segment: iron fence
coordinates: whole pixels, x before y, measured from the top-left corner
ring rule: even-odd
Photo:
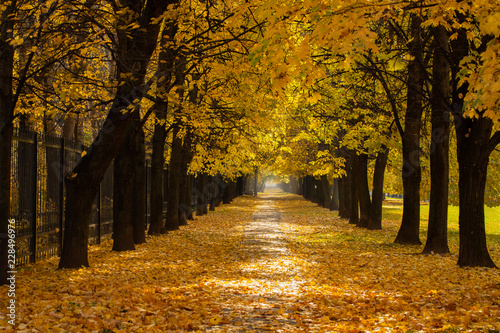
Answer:
[[[65,198],[64,177],[78,162],[85,147],[75,142],[69,142],[60,137],[40,134],[33,131],[16,129],[12,147],[11,184],[11,216],[16,222],[16,264],[21,265],[37,261],[44,258],[60,255],[64,225],[64,210]],[[101,183],[92,207],[89,244],[99,244],[102,237],[111,236],[113,231],[113,169],[112,164],[108,169]],[[150,167],[147,160],[146,165],[146,217],[146,224],[149,220],[149,202],[151,179]],[[168,166],[164,171],[164,199],[168,190]],[[168,206],[164,203],[164,210]]]

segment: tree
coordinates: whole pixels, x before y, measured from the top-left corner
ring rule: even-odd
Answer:
[[[455,30],[456,38],[451,43],[452,99],[452,106],[457,142],[457,156],[459,167],[459,229],[460,241],[458,266],[469,266],[496,267],[489,254],[486,242],[486,236],[484,216],[484,204],[485,188],[489,158],[494,149],[500,144],[500,132],[493,120],[498,118],[495,113],[497,97],[491,94],[489,82],[479,78],[481,71],[486,77],[499,66],[490,60],[499,54],[498,43],[491,43],[492,35],[476,36],[469,33],[467,20],[463,13],[458,13],[457,17],[461,27]],[[466,73],[466,80],[460,81],[460,74],[463,69]],[[467,64],[467,57],[474,65]],[[471,13],[471,8],[467,8],[466,13]],[[479,38],[478,42],[474,44],[474,38]],[[500,31],[492,31],[498,36]],[[482,96],[491,96],[488,98]]]
[[[78,268],[82,266],[89,266],[87,253],[89,232],[88,228],[92,202],[107,168],[116,154],[118,149],[124,142],[127,130],[132,119],[132,113],[138,110],[136,106],[145,93],[144,80],[150,58],[155,48],[160,27],[157,19],[166,11],[169,2],[156,0],[144,2],[131,0],[124,3],[113,3],[118,26],[116,33],[117,38],[116,43],[117,79],[119,83],[114,100],[103,127],[87,152],[76,166],[65,179],[67,197],[66,202],[65,217],[66,225],[59,268]],[[129,17],[138,18],[130,23]]]
[[[451,119],[450,112],[450,67],[448,62],[449,48],[448,33],[442,25],[433,28],[434,41],[433,44],[433,60],[432,83],[431,110],[431,118],[432,126],[430,159],[431,175],[431,186],[428,229],[427,238],[423,253],[449,253],[447,238],[448,196],[449,162],[449,132]]]
[[[382,148],[383,150],[377,153],[373,177],[372,197],[372,201],[370,209],[370,215],[368,224],[367,228],[370,230],[382,230],[382,206],[384,198],[384,175],[389,153],[389,149],[384,146]]]
[[[419,237],[420,217],[420,185],[421,177],[420,154],[420,137],[421,121],[423,110],[423,91],[425,72],[423,53],[422,28],[421,26],[422,20],[417,14],[411,14],[409,52],[412,58],[408,65],[407,94],[407,107],[405,115],[404,132],[402,133],[403,155],[403,168],[402,172],[403,182],[403,215],[401,225],[395,240],[396,243],[405,244],[422,244]]]

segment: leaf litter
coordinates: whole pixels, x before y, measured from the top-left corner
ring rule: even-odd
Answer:
[[[494,332],[500,331],[500,274],[498,270],[481,268],[460,268],[456,266],[457,255],[418,255],[422,247],[391,244],[398,227],[385,221],[383,231],[368,231],[354,226],[298,196],[276,192],[261,195],[257,198],[246,196],[238,198],[230,205],[224,205],[177,231],[162,236],[148,237],[148,242],[129,252],[111,252],[111,240],[89,249],[91,267],[77,270],[57,270],[57,257],[19,268],[16,281],[16,328],[9,326],[5,314],[0,313],[0,330],[7,332],[294,332]],[[1,286],[0,305],[5,309],[8,303],[6,286]],[[493,259],[500,262],[500,247],[494,242],[490,248]],[[458,252],[451,241],[452,254]]]

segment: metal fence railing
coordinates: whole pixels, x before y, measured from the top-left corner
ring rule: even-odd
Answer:
[[[64,206],[65,200],[64,175],[72,169],[78,162],[84,147],[74,142],[69,142],[59,137],[39,134],[33,131],[15,129],[12,147],[11,183],[11,216],[16,222],[16,265],[22,265],[60,254],[64,224]],[[99,244],[102,237],[112,234],[113,226],[113,169],[112,164],[108,169],[101,183],[100,188],[93,205],[90,224],[90,244]],[[146,163],[146,198],[147,202],[146,215],[149,216],[149,210],[150,168]],[[168,189],[168,182],[164,181],[164,194]],[[164,170],[165,179],[168,180],[168,167]]]

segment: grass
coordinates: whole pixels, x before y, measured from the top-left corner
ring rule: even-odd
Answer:
[[[486,233],[489,235],[496,235],[500,236],[500,207],[485,207],[485,221]],[[394,199],[388,199],[384,202],[383,213],[383,221],[396,221],[400,222],[402,217],[402,200]],[[448,206],[448,228],[450,232],[458,232],[459,228],[458,226],[459,210],[459,206]],[[421,224],[426,230],[428,221],[429,209],[429,205],[426,203],[421,203]]]

